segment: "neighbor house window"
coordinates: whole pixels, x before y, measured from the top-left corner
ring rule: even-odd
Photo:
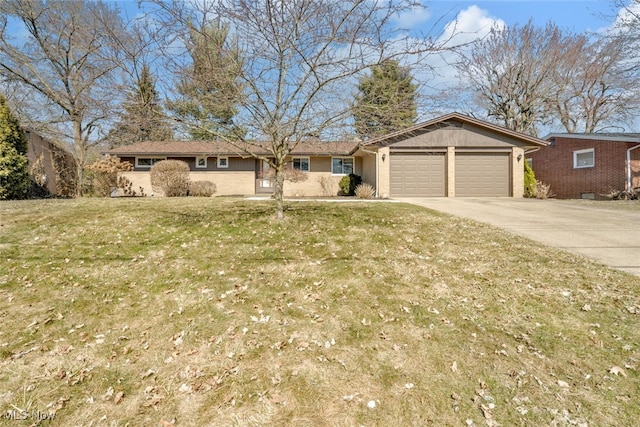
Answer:
[[[588,149],[575,151],[573,153],[574,164],[574,168],[585,168],[594,167],[595,163],[594,153],[594,149]]]
[[[229,163],[228,162],[228,157],[218,157],[217,160],[217,167],[220,168],[228,168]]]
[[[293,169],[300,170],[300,171],[309,172],[310,170],[310,159],[307,157],[300,157],[298,158],[293,158],[292,161],[292,165]]]
[[[196,168],[207,168],[207,158],[205,157],[196,157],[196,165],[195,163]]]
[[[352,174],[354,170],[354,159],[351,157],[333,157],[332,160],[332,174],[341,174],[345,175]]]
[[[145,168],[150,168],[158,162],[167,159],[164,157],[136,157],[136,164],[135,162],[136,167]]]

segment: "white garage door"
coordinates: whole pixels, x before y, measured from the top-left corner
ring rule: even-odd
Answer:
[[[456,181],[455,186],[455,193],[457,197],[491,197],[510,196],[511,180],[509,162],[510,158],[509,153],[456,153],[455,162]]]
[[[431,153],[427,154],[423,153],[410,154],[404,153],[390,153],[390,189],[391,197],[440,197],[445,196],[445,186],[446,182],[445,167],[445,153]]]

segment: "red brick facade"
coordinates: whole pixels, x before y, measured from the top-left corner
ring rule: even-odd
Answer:
[[[526,154],[526,158],[531,160],[536,179],[550,186],[557,198],[591,198],[602,199],[613,190],[627,190],[627,150],[633,147],[639,147],[631,151],[633,188],[640,187],[640,137],[636,134],[627,138],[623,135],[609,136],[595,134],[587,135],[551,135],[548,139],[550,145],[537,151]],[[574,163],[575,151],[593,150],[593,166],[585,167],[575,167]],[[588,152],[583,152],[585,156],[589,157]]]

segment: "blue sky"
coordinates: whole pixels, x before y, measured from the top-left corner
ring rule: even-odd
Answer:
[[[561,27],[577,32],[590,31],[597,31],[612,24],[618,11],[614,9],[613,2],[608,0],[538,0],[468,1],[448,0],[446,1],[433,1],[424,3],[430,11],[431,16],[435,18],[445,15],[453,17],[459,12],[475,6],[483,12],[483,17],[503,20],[507,25],[524,24],[531,18],[536,24],[543,25],[551,20]]]

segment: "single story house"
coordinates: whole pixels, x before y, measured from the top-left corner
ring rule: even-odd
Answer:
[[[640,187],[640,134],[616,134],[612,133],[594,134],[579,134],[557,133],[545,137],[551,144],[539,150],[527,153],[526,157],[535,173],[536,179],[548,185],[557,198],[570,198],[603,199],[612,191],[629,190]]]
[[[107,155],[114,155],[134,166],[132,171],[119,173],[132,182],[133,189],[142,188],[145,195],[154,195],[151,184],[149,171],[154,164],[166,159],[184,160],[190,167],[192,181],[211,181],[217,185],[216,196],[270,194],[274,192],[273,184],[269,178],[269,164],[253,157],[247,152],[267,156],[268,152],[255,145],[246,144],[243,148],[225,142],[215,141],[170,141],[160,142],[144,141],[106,151]],[[355,155],[359,142],[332,142],[306,141],[299,144],[289,157],[290,167],[309,173],[306,180],[295,182],[285,182],[285,196],[290,197],[321,196],[337,195],[339,190],[338,182],[345,175],[351,173],[362,175],[362,157]]]
[[[522,197],[524,190],[524,151],[546,146],[545,141],[486,122],[456,113],[452,113],[369,141],[333,142],[308,141],[300,144],[290,155],[290,166],[309,174],[308,179],[298,182],[285,182],[285,196],[329,196],[338,194],[338,182],[345,174],[354,173],[376,188],[378,197],[442,197],[489,196]],[[114,155],[134,166],[133,171],[121,173],[133,183],[133,188],[142,187],[147,195],[153,194],[150,183],[149,170],[156,162],[166,159],[178,159],[186,161],[191,168],[191,180],[210,180],[217,185],[217,195],[241,195],[270,194],[274,189],[266,174],[268,167],[265,163],[247,155],[245,151],[224,142],[171,141],[167,142],[141,142],[108,151],[104,154]],[[266,151],[252,153],[266,155]]]

